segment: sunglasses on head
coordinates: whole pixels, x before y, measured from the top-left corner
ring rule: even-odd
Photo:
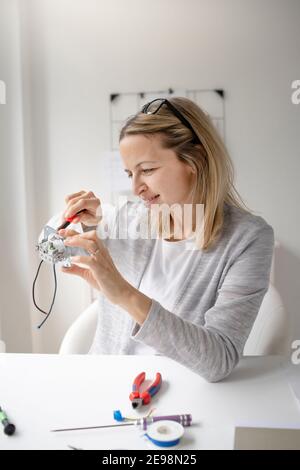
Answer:
[[[194,137],[195,142],[197,143],[201,143],[199,138],[194,130],[192,126],[189,122],[183,115],[171,102],[166,99],[160,98],[156,99],[155,99],[144,105],[141,112],[144,114],[154,114],[158,113],[162,106],[165,104],[168,108],[181,122],[186,127],[191,131]]]

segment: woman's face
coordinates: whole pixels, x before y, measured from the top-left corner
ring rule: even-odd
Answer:
[[[120,151],[125,171],[132,180],[132,187],[133,193],[142,199],[148,207],[152,204],[164,203],[170,206],[175,203],[182,204],[191,202],[190,195],[194,183],[195,173],[193,169],[188,165],[179,160],[173,150],[163,148],[161,145],[161,136],[157,134],[152,136],[136,135],[129,135],[124,137],[120,143]]]

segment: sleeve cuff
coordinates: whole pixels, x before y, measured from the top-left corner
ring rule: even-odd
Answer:
[[[146,319],[142,325],[135,323],[131,333],[131,338],[137,341],[141,341],[146,343],[150,345],[149,341],[153,340],[153,332],[159,328],[160,318],[159,311],[160,313],[161,306],[158,302],[153,299],[152,300],[151,306]]]

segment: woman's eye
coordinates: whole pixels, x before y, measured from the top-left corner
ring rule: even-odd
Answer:
[[[146,174],[148,174],[154,171],[156,169],[152,168],[151,169],[147,169],[141,170],[141,173]],[[128,178],[132,178],[132,174],[127,173]]]

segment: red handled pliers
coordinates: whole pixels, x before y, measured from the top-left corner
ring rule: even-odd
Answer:
[[[132,392],[129,397],[132,403],[132,407],[135,409],[141,407],[142,405],[146,405],[150,403],[151,399],[159,390],[161,386],[162,382],[162,377],[160,373],[156,373],[156,377],[154,381],[144,392],[140,393],[140,385],[144,382],[145,378],[145,372],[141,372],[134,380],[132,388]]]

